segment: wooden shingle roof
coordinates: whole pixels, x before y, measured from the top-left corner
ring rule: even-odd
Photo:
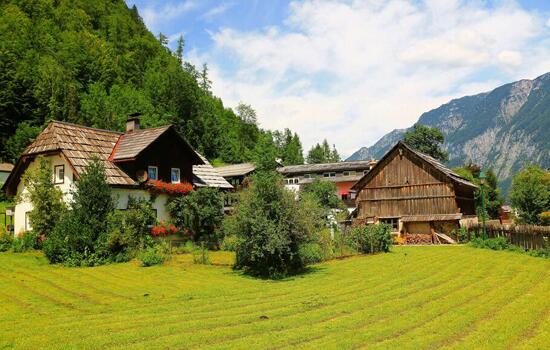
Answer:
[[[136,130],[130,133],[125,133],[121,138],[113,158],[114,161],[126,159],[131,159],[137,157],[141,151],[142,151],[146,148],[171,127],[170,125],[162,126],[161,127]]]
[[[376,164],[376,161],[372,160],[368,160],[364,161],[349,161],[330,163],[312,164],[296,165],[281,167],[276,170],[283,175],[289,175],[309,173],[318,173],[334,171],[344,171],[367,170]]]
[[[255,165],[251,163],[242,163],[240,164],[235,164],[217,167],[216,169],[222,177],[226,177],[239,176],[243,176],[247,175],[252,172],[256,169]]]
[[[7,163],[0,163],[0,172],[11,172],[13,170],[14,166],[13,164]]]
[[[51,152],[59,151],[68,161],[72,166],[77,175],[83,173],[85,168],[94,157],[98,157],[104,164],[107,182],[112,185],[136,185],[135,181],[108,159],[114,148],[122,133],[99,129],[92,128],[64,122],[52,121],[46,128],[23,152],[23,156],[36,155]]]

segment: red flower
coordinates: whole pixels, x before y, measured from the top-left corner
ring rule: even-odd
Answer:
[[[161,221],[158,225],[154,226],[151,230],[151,235],[155,237],[166,237],[170,235],[174,235],[178,233],[179,229],[175,226],[172,224],[167,224]]]
[[[149,180],[145,185],[148,190],[154,193],[160,193],[185,195],[193,190],[193,186],[190,184],[185,182],[183,183],[167,183],[162,181],[156,180]]]

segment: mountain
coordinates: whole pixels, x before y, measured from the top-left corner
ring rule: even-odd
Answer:
[[[510,185],[512,177],[526,163],[537,163],[546,168],[550,167],[550,72],[531,80],[522,80],[501,86],[489,92],[455,99],[437,108],[422,114],[417,123],[440,129],[445,137],[444,149],[449,153],[449,166],[459,166],[470,161],[483,166],[494,169],[501,183],[501,188],[506,192]],[[387,134],[370,147],[362,147],[346,160],[379,159],[399,140],[408,129],[396,129]]]

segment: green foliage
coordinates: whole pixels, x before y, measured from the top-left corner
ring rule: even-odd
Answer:
[[[498,219],[500,214],[500,209],[504,202],[504,200],[501,195],[500,189],[498,187],[498,180],[495,173],[492,169],[485,170],[485,183],[483,187],[485,199],[485,206],[487,217],[494,219]],[[481,193],[481,185],[480,178],[481,166],[470,163],[462,167],[453,169],[456,173],[465,178],[479,187],[479,188],[475,193],[476,211],[480,216],[482,212]]]
[[[444,137],[440,130],[436,128],[432,128],[421,124],[415,124],[412,130],[406,132],[403,137],[403,142],[414,149],[431,156],[441,161],[448,161],[448,155],[442,148],[444,141]]]
[[[545,258],[550,259],[550,239],[547,237],[543,237],[544,243],[543,248],[538,249],[534,250],[530,250],[528,253],[532,256]]]
[[[480,248],[495,250],[508,250],[513,247],[508,241],[505,237],[498,237],[496,238],[491,238],[487,239],[477,238],[472,239],[470,243],[473,247]]]
[[[290,129],[286,128],[283,132],[277,131],[273,131],[273,136],[278,152],[278,158],[280,158],[284,166],[293,165],[300,165],[304,163],[304,159],[302,145],[298,135],[295,133],[293,134]]]
[[[43,235],[48,237],[65,212],[66,207],[63,201],[63,193],[54,185],[52,167],[49,161],[43,158],[38,158],[38,167],[26,172],[23,177],[23,183],[28,192],[21,194],[17,201],[27,201],[32,204],[33,208],[29,215],[29,219],[33,229],[38,235]]]
[[[371,254],[381,252],[389,252],[390,248],[393,243],[393,239],[391,235],[391,226],[386,224],[376,224],[374,225],[361,225],[354,227],[351,231],[349,239],[350,239],[350,244],[362,253]]]
[[[275,278],[284,276],[302,269],[304,265],[299,253],[299,246],[307,240],[307,229],[300,220],[299,211],[299,205],[295,200],[293,195],[284,188],[280,175],[274,172],[260,172],[252,176],[250,186],[242,192],[240,200],[235,209],[233,227],[237,236],[236,258],[235,269],[242,269],[251,274],[255,275]]]
[[[14,134],[9,137],[5,143],[5,157],[7,161],[14,162],[17,160],[27,145],[29,145],[36,137],[41,132],[41,128],[36,126],[32,126],[29,122],[23,122],[18,125],[16,130]]]
[[[111,213],[108,219],[108,228],[107,243],[108,253],[116,261],[122,261],[129,260],[132,252],[139,249],[143,249],[152,245],[153,240],[150,234],[150,227],[156,223],[156,218],[150,201],[129,197],[128,204],[128,209],[123,211],[115,211]]]
[[[303,194],[310,194],[319,201],[320,205],[326,208],[343,208],[343,204],[341,200],[337,197],[337,189],[336,185],[332,182],[326,181],[317,178],[312,182],[304,186],[303,189]]]
[[[26,232],[21,232],[13,238],[12,244],[13,252],[18,253],[24,252],[28,251],[32,249],[40,249],[41,243],[39,236],[33,231],[24,231]]]
[[[542,225],[550,226],[550,211],[547,211],[540,214],[539,213],[539,218]]]
[[[198,264],[209,265],[210,264],[208,247],[206,247],[204,243],[200,243],[202,244],[195,246],[195,247],[192,252],[193,258],[193,262],[194,264]]]
[[[71,259],[71,264],[78,265],[79,258],[87,266],[90,262],[93,266],[108,260],[109,256],[108,238],[109,234],[109,219],[114,209],[114,205],[111,195],[111,190],[105,179],[105,170],[102,162],[96,158],[86,166],[85,171],[75,182],[75,189],[72,194],[71,208],[68,213],[64,215],[53,231],[46,239],[44,243],[44,252],[51,263],[63,262]]]
[[[224,251],[230,251],[234,252],[236,250],[237,242],[237,236],[233,234],[228,234],[230,235],[225,235],[223,239],[221,244],[220,249]]]
[[[0,14],[0,158],[13,161],[36,133],[37,128],[52,119],[80,123],[90,126],[122,130],[127,115],[134,112],[142,112],[144,127],[172,123],[193,146],[209,159],[219,158],[228,163],[251,161],[260,132],[253,109],[243,103],[236,108],[237,113],[225,107],[220,99],[212,95],[211,82],[207,65],[198,68],[184,59],[185,40],[180,36],[174,54],[167,47],[167,36],[161,33],[157,38],[147,30],[135,6],[130,9],[124,1],[88,0],[61,1],[37,0],[32,2],[17,0],[0,3]]]
[[[206,241],[216,244],[218,240],[217,234],[223,220],[223,195],[218,189],[212,188],[198,188],[187,195],[173,198],[168,205],[169,210],[173,221],[176,227],[182,229],[188,228],[192,234],[195,241]]]
[[[527,224],[541,224],[541,219],[540,214],[546,211],[550,211],[550,172],[543,169],[537,165],[529,165],[514,176],[510,193],[510,199],[514,208],[518,210],[520,219]]]
[[[317,164],[324,163],[339,162],[341,159],[339,154],[336,149],[334,145],[333,145],[332,151],[326,139],[320,144],[318,143],[312,147],[309,151],[307,156],[307,160],[308,164]]]
[[[12,246],[13,242],[13,237],[11,233],[7,232],[6,228],[2,225],[0,225],[0,252],[5,252],[9,250]]]
[[[148,267],[156,265],[162,265],[165,261],[169,259],[169,252],[166,243],[160,243],[153,246],[145,248],[144,250],[140,251],[138,255],[138,259],[143,267]]]
[[[325,257],[322,250],[321,246],[317,243],[308,243],[300,245],[299,253],[303,261],[306,265],[318,263],[325,260]]]

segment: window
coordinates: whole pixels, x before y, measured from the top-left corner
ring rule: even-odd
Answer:
[[[54,184],[63,184],[64,182],[64,165],[58,165],[54,167],[54,174],[55,178],[54,180]]]
[[[299,183],[299,179],[297,178],[294,179],[294,184],[298,184]]]
[[[152,180],[158,180],[158,167],[154,166],[149,166],[148,169],[148,178]]]
[[[349,197],[347,193],[345,193],[341,195],[341,199],[344,200],[348,200],[349,198]]]
[[[171,182],[174,183],[180,183],[180,169],[178,168],[172,168],[171,171]]]
[[[343,176],[349,176],[350,174],[350,172],[348,171],[344,171],[343,174]]]
[[[334,172],[327,172],[329,173],[324,173],[323,176],[326,177],[335,177],[336,175],[336,173]]]
[[[380,221],[381,223],[388,224],[392,226],[392,231],[394,232],[398,231],[399,227],[399,218],[381,218]]]
[[[370,171],[368,170],[364,170],[363,173],[364,176],[366,174]]]
[[[308,179],[313,177],[312,176],[311,174],[310,174],[304,174],[304,178]]]
[[[30,211],[25,213],[25,231],[31,231],[32,229],[31,223],[30,222],[29,215]]]

